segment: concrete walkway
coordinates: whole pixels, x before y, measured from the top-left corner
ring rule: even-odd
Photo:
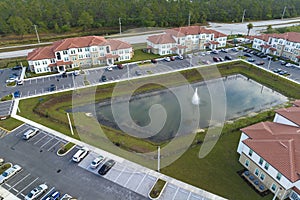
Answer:
[[[11,193],[7,190],[1,186],[0,187],[0,200],[2,196],[3,200],[20,200],[20,199]]]
[[[42,130],[50,133],[65,140],[72,142],[79,146],[86,146],[92,151],[103,156],[112,158],[121,164],[123,164],[127,166],[131,166],[141,172],[149,174],[154,177],[159,178],[161,178],[165,180],[170,184],[171,184],[188,191],[194,194],[206,198],[204,199],[219,200],[224,200],[224,198],[211,193],[183,182],[176,179],[157,172],[155,171],[125,159],[118,156],[110,153],[103,150],[90,145],[65,135],[59,132],[42,125],[18,115],[17,114],[17,110],[19,103],[19,99],[16,99],[15,102],[12,112],[11,117],[15,118],[28,124],[36,127]]]

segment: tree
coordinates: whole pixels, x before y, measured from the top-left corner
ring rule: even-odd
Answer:
[[[250,30],[253,29],[253,24],[251,23],[250,22],[247,26],[248,31],[247,35],[249,36]]]
[[[83,30],[87,30],[86,29],[91,27],[91,26],[94,22],[93,16],[91,16],[88,12],[84,11],[83,11],[80,16],[77,23],[79,23],[77,24],[83,27]]]

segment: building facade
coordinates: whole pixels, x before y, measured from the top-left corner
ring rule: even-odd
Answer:
[[[182,55],[184,53],[196,50],[196,51],[200,50],[221,48],[226,46],[227,39],[227,35],[221,33],[213,30],[207,29],[203,27],[197,26],[187,26],[189,27],[184,27],[169,29],[165,31],[165,33],[159,35],[149,36],[147,39],[147,46],[148,52],[161,55],[176,54]]]
[[[29,53],[28,54],[27,58],[29,65],[30,70],[35,73],[58,72],[63,72],[68,69],[77,68],[87,68],[92,66],[101,65],[111,65],[115,62],[130,60],[134,54],[132,46],[130,44],[117,40],[110,39],[106,40],[104,37],[96,36],[88,36],[84,37],[70,38],[55,42],[50,46],[38,48]]]
[[[280,34],[265,34],[257,36],[253,36],[253,44],[252,46],[253,48],[263,52],[269,54],[286,58],[298,63],[300,63],[300,33],[294,32],[286,32],[288,33]]]
[[[300,149],[299,145],[300,139],[300,128],[298,122],[293,119],[300,119],[300,107],[295,106],[288,108],[280,109],[276,111],[276,115],[273,122],[263,122],[241,129],[242,132],[238,146],[237,151],[240,155],[239,162],[258,180],[281,200],[285,199],[300,200]],[[290,113],[287,115],[284,113]]]

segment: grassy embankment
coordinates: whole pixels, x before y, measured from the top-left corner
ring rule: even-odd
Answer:
[[[161,170],[166,174],[186,182],[230,199],[267,199],[272,199],[270,195],[264,198],[259,197],[238,175],[237,171],[241,170],[242,166],[238,162],[238,155],[236,151],[237,146],[240,135],[240,128],[265,120],[272,120],[274,113],[273,111],[265,111],[255,116],[237,120],[232,124],[226,124],[222,131],[221,137],[215,147],[208,156],[202,159],[198,159],[198,154],[201,144],[197,144],[196,141],[202,141],[206,133],[198,133],[195,139],[195,142],[183,156],[169,166]],[[23,116],[54,129],[71,136],[68,126],[65,110],[71,107],[72,93],[70,92],[48,96],[44,96],[42,101],[40,98],[34,98],[21,101],[20,108]],[[240,73],[291,98],[300,98],[300,86],[284,79],[280,76],[271,74],[254,67],[241,62],[229,65],[223,64],[219,64],[219,72],[224,76]],[[147,141],[143,141],[124,134],[111,128],[102,126],[102,128],[108,138],[118,146],[131,151],[146,152],[156,149],[156,144]],[[94,96],[96,102],[109,99],[115,84],[102,85],[97,87],[97,91]],[[186,70],[181,73],[191,82],[199,81],[203,78],[194,70]],[[153,77],[150,79],[161,79],[165,80],[167,85],[177,85],[182,84],[175,79],[172,73],[164,76]],[[76,95],[86,98],[79,98],[78,104],[91,103],[89,97],[91,90],[87,89],[78,92]],[[135,92],[142,93],[151,90],[158,90],[162,88],[157,85],[146,85]],[[211,68],[207,68],[202,68],[202,73],[208,74],[212,79],[218,75],[211,72]],[[92,132],[97,131],[97,127],[91,127],[87,126],[85,134],[81,135],[81,139]],[[93,119],[82,115],[78,117],[86,124],[92,124]],[[135,84],[135,82],[141,80],[133,80],[129,82],[124,82],[124,89],[122,95],[127,93],[126,88],[126,84]],[[105,149],[108,144],[96,144],[97,140],[89,142],[94,145],[99,145]],[[79,138],[75,129],[75,138]],[[123,156],[123,153],[113,152],[115,153]]]

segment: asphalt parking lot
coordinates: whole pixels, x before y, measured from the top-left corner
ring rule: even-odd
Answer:
[[[11,100],[8,101],[0,102],[0,117],[5,116],[9,116],[11,113],[13,107],[13,103],[15,103]]]
[[[134,192],[128,190],[104,178],[84,170],[72,161],[72,157],[78,149],[78,147],[76,147],[69,152],[66,156],[58,157],[56,153],[61,144],[68,142],[49,133],[41,131],[33,137],[26,141],[22,139],[22,134],[32,126],[25,124],[23,124],[0,140],[0,157],[2,157],[8,162],[20,165],[23,170],[2,184],[3,187],[22,199],[29,192],[35,187],[42,183],[46,183],[49,187],[48,191],[54,187],[62,193],[67,193],[74,197],[85,200],[104,199],[144,199],[146,198]]]

